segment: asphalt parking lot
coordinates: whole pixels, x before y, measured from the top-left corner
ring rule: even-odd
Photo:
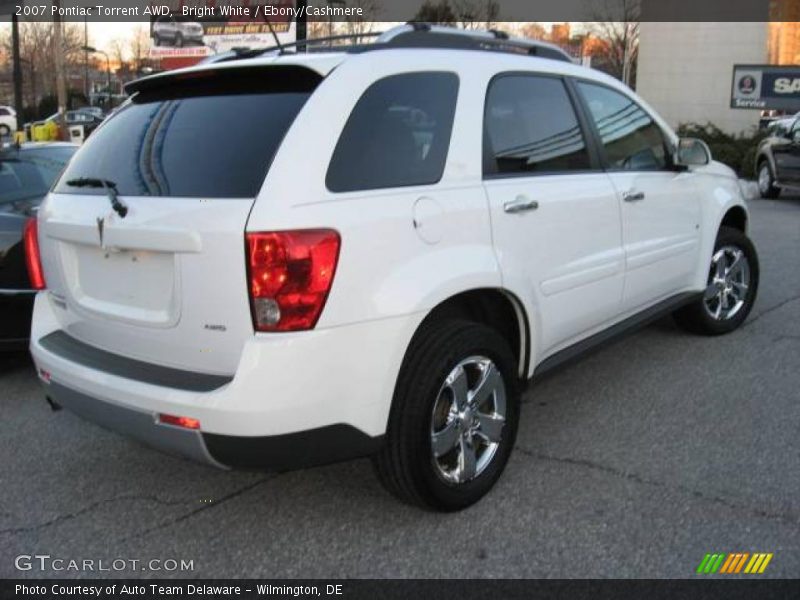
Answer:
[[[544,380],[527,392],[516,452],[496,489],[479,504],[459,514],[439,515],[398,504],[377,484],[367,460],[283,474],[224,472],[165,456],[84,422],[64,411],[53,413],[45,403],[28,360],[25,356],[0,358],[0,489],[0,577],[113,575],[118,573],[16,571],[13,560],[20,554],[44,554],[67,559],[193,560],[193,573],[123,571],[118,575],[216,577],[691,577],[706,552],[774,552],[764,577],[800,577],[800,266],[800,197],[752,201],[752,233],[761,257],[761,290],[756,306],[745,327],[729,336],[713,339],[685,335],[666,319]]]

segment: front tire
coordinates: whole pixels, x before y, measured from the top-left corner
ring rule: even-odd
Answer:
[[[679,325],[690,332],[706,335],[721,335],[735,330],[745,321],[755,301],[759,280],[759,266],[757,253],[750,239],[739,230],[722,226],[719,231],[712,256],[706,290],[700,298],[691,304],[676,311],[673,316]]]
[[[387,429],[385,447],[372,461],[379,479],[386,489],[403,501],[442,511],[460,510],[476,502],[489,491],[501,475],[514,445],[519,417],[519,389],[515,359],[505,339],[490,327],[464,320],[446,320],[423,325],[412,341],[398,377]]]
[[[780,188],[775,186],[775,180],[768,160],[762,160],[759,165],[757,176],[757,179],[759,192],[762,198],[775,199],[780,195]]]
[[[0,126],[0,138],[7,137],[11,135],[11,130],[7,125],[3,124],[1,125]]]

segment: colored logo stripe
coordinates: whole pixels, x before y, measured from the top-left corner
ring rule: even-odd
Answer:
[[[722,553],[706,553],[695,571],[699,574],[714,574],[718,572],[721,574],[737,574],[741,573],[750,574],[762,574],[773,557],[773,553],[730,553],[726,554]]]

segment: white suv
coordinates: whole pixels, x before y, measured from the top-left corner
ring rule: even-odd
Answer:
[[[486,494],[501,474],[514,445],[522,388],[529,380],[617,333],[671,311],[686,328],[705,334],[727,333],[742,324],[755,300],[759,273],[756,252],[747,237],[748,215],[736,177],[695,140],[679,140],[666,124],[624,85],[598,72],[575,65],[556,48],[486,32],[469,34],[437,27],[402,25],[371,44],[336,53],[242,52],[223,61],[149,77],[130,84],[131,101],[101,126],[77,153],[38,213],[38,230],[28,227],[33,268],[40,258],[48,290],[37,295],[30,347],[50,401],[158,448],[216,465],[290,469],[371,454],[385,486],[402,499],[446,511],[463,508]]]

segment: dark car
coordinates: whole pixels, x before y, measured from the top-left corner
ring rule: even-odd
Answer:
[[[54,181],[76,150],[78,145],[64,143],[35,143],[0,148],[0,350],[13,350],[26,348],[30,330],[30,321],[35,290],[26,266],[24,231],[34,223],[31,219]]]
[[[756,155],[756,171],[759,190],[762,197],[771,198],[777,198],[783,188],[800,188],[800,116],[796,115],[792,118],[776,120],[768,129],[768,135],[759,145]]]

